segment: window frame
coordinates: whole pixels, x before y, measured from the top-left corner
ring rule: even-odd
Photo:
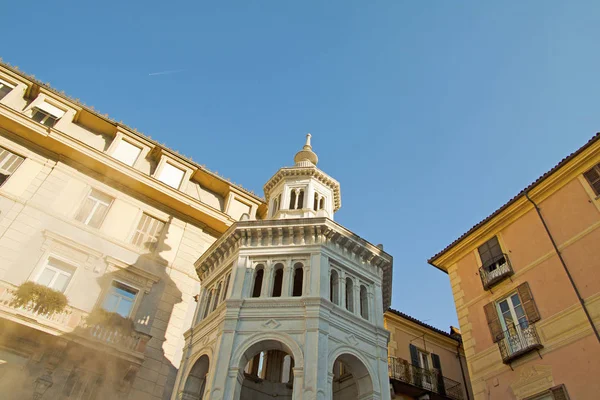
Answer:
[[[186,170],[180,167],[169,161],[165,161],[155,175],[156,179],[162,183],[176,190],[180,190],[181,187],[186,176]],[[161,179],[162,175],[167,171],[168,173],[169,169],[181,172],[181,176],[178,182],[175,186],[170,183],[166,180]]]
[[[107,298],[111,294],[111,290],[114,286],[112,285],[116,282],[122,285],[130,288],[136,291],[128,316],[124,318],[129,318],[133,320],[136,313],[139,299],[142,292],[141,288],[126,281],[122,279],[116,278],[112,278],[103,293],[100,301],[98,305],[103,310],[116,313],[120,315],[117,311],[111,311],[105,308],[104,304]]]
[[[60,119],[54,115],[34,105],[31,117],[32,120],[43,125],[47,127],[52,128],[57,124]],[[40,113],[45,116],[39,120],[39,121],[35,119],[36,114]],[[46,123],[49,119],[53,120],[52,124],[50,125],[46,124]]]
[[[597,198],[600,197],[600,163],[599,163],[586,170],[583,174],[583,176]],[[597,173],[598,177],[593,183],[587,175],[592,172]]]
[[[114,147],[114,148],[110,154],[111,157],[119,162],[120,162],[127,166],[134,167],[142,155],[143,149],[142,145],[137,144],[132,141],[128,140],[124,137],[118,138],[118,140]],[[136,155],[134,160],[130,164],[122,159],[116,157],[115,154],[118,150],[122,143],[133,147],[139,150]]]
[[[155,214],[142,210],[134,226],[133,231],[130,238],[129,243],[136,248],[144,250],[148,250],[150,253],[154,253],[157,249],[156,245],[164,236],[166,232],[167,228],[167,222],[162,219],[155,216]],[[156,241],[152,242],[152,246],[146,246],[147,240],[145,240],[139,245],[135,243],[136,236],[139,231],[139,227],[142,220],[146,216],[152,219],[158,221],[163,224],[160,233],[156,237]],[[144,233],[145,237],[147,234],[145,231]]]
[[[52,259],[65,264],[72,268],[72,271],[66,285],[65,286],[64,290],[60,291],[61,293],[66,294],[70,287],[74,279],[75,274],[77,270],[77,265],[59,256],[53,254],[49,254],[41,265],[35,275],[34,282],[52,289],[57,290],[50,285],[55,282],[58,275],[62,272],[70,272],[61,269],[57,267],[49,265],[51,260]],[[38,281],[46,269],[54,270],[59,274],[55,274],[48,285],[44,285]]]
[[[503,332],[509,331],[510,329],[521,330],[527,328],[530,324],[529,319],[526,312],[524,308],[524,304],[519,293],[515,290],[495,302],[496,306],[496,310],[498,314],[499,321],[501,325]],[[508,307],[508,311],[513,319],[513,327],[508,327],[504,317],[504,313],[501,308],[500,303],[506,302]],[[523,314],[522,317],[519,317],[516,310],[517,307],[521,307],[521,310]],[[517,296],[519,303],[516,307],[513,302],[513,296]]]
[[[77,210],[73,218],[77,221],[89,227],[96,229],[100,229],[102,226],[116,198],[100,190],[96,189],[92,187],[87,193],[87,195],[82,199],[80,207]],[[96,201],[89,214],[85,217],[83,221],[79,220],[77,217],[82,210],[84,206],[86,201],[92,197]],[[106,206],[106,210],[104,215],[97,226],[93,226],[88,223],[93,219],[100,203]],[[98,192],[106,196],[111,198],[110,203],[105,203],[101,200],[97,198],[92,196],[94,191]]]
[[[26,159],[26,157],[22,156],[3,146],[0,146],[0,154],[3,150],[8,153],[6,162],[4,159],[0,161],[0,174],[8,176],[0,184],[1,188],[17,171]],[[9,169],[5,169],[3,165],[13,156],[17,157],[16,161],[18,161],[18,164],[11,173]],[[15,162],[14,160],[11,164],[11,168]],[[5,171],[8,174],[4,174]]]
[[[7,96],[15,89],[16,85],[12,84],[9,82],[1,78],[0,79],[0,100],[4,99]],[[1,94],[2,92],[2,88],[5,88],[3,87],[7,87],[11,89],[3,95]]]

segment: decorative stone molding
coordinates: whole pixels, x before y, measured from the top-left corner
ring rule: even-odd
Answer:
[[[44,230],[43,233],[45,240],[41,247],[45,251],[49,251],[54,254],[64,256],[68,259],[74,261],[79,261],[87,270],[91,269],[97,260],[102,257],[102,252],[99,251],[79,243],[74,240],[55,232],[48,230]]]
[[[274,329],[278,328],[281,324],[277,321],[274,319],[270,319],[270,320],[263,324],[261,325],[269,329]]]
[[[552,367],[548,365],[533,365],[528,367],[523,368],[520,372],[518,380],[514,381],[510,386],[517,399],[523,399],[529,396],[537,394],[554,386],[554,380],[552,374]]]
[[[113,273],[139,285],[143,288],[145,293],[149,293],[151,290],[153,285],[161,280],[159,277],[149,272],[132,265],[126,263],[110,256],[106,256],[105,258],[107,265],[106,273]]]

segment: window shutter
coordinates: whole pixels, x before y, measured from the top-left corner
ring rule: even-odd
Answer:
[[[495,303],[491,302],[484,306],[484,310],[492,338],[495,343],[499,341],[503,338],[503,333]]]
[[[596,195],[600,195],[600,164],[598,164],[588,171],[584,173],[584,176],[592,187]]]
[[[438,374],[437,379],[437,384],[438,390],[441,395],[446,395],[445,388],[443,374],[441,366],[441,362],[439,357],[437,354],[431,353],[433,368],[436,369]]]
[[[482,266],[488,266],[491,262],[493,260],[501,256],[502,255],[502,251],[496,235],[489,240],[478,248],[479,255],[480,255]]]
[[[529,323],[533,323],[541,319],[539,312],[534,300],[528,283],[526,282],[518,286],[517,289],[520,298]]]
[[[566,390],[566,388],[564,384],[563,384],[550,389],[552,393],[554,400],[568,400],[570,399]]]
[[[420,367],[419,359],[417,349],[414,345],[410,344],[409,346],[411,358],[411,362],[413,366]]]

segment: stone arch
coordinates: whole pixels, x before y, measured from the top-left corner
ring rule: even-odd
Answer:
[[[361,353],[356,351],[356,349],[349,346],[344,345],[338,347],[330,352],[328,358],[328,371],[333,371],[334,367],[336,361],[340,360],[350,368],[355,379],[358,391],[358,398],[379,398],[381,391],[379,380],[367,358],[364,357]]]
[[[184,398],[192,400],[199,400],[203,399],[206,393],[207,379],[210,371],[211,365],[210,359],[207,353],[203,352],[202,354],[195,358],[194,362],[191,365],[184,378],[182,394]]]

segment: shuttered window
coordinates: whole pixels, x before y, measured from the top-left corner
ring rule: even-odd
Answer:
[[[496,236],[495,236],[489,240],[478,248],[479,253],[483,267],[487,267],[491,265],[497,261],[503,256],[503,253],[498,240]]]
[[[0,186],[14,173],[21,164],[23,162],[24,158],[11,152],[10,151],[0,147]]]
[[[144,213],[141,218],[133,238],[132,243],[139,247],[147,247],[152,250],[154,250],[165,225],[165,223],[148,215],[149,214]]]
[[[99,228],[104,219],[113,200],[113,198],[105,194],[94,189],[92,189],[83,203],[75,218],[76,220],[94,228]]]
[[[442,395],[446,395],[445,383],[443,378],[443,374],[441,365],[441,361],[439,355],[432,353],[431,354],[432,364],[433,368],[437,371],[437,384],[438,392]]]
[[[523,328],[528,324],[536,322],[541,319],[538,309],[533,297],[529,284],[526,282],[518,286],[516,292],[497,302],[490,302],[484,306],[484,311],[491,335],[494,342],[500,341],[504,336],[504,331],[501,318],[503,318],[505,325],[519,326]],[[523,323],[520,317],[524,313]]]
[[[584,173],[584,176],[593,189],[596,195],[600,195],[600,164],[597,164],[596,166]]]
[[[524,400],[571,400],[567,392],[566,388],[564,384],[554,387],[541,393],[535,395],[527,398]]]

